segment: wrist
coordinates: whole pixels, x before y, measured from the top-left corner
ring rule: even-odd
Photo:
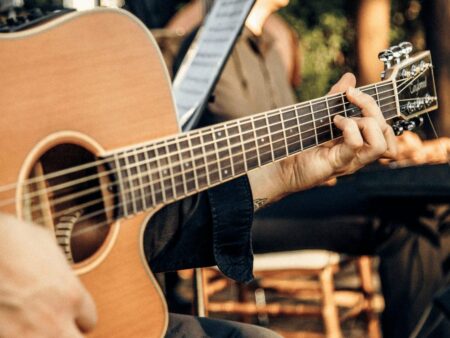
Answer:
[[[281,179],[278,166],[275,164],[256,169],[248,173],[248,177],[251,187],[255,211],[269,204],[276,202],[288,194],[286,187],[282,179]]]

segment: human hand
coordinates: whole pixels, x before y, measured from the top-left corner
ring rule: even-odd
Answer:
[[[50,234],[47,230],[34,225],[22,222],[11,216],[0,214],[0,337],[18,337],[27,338],[62,337],[66,338],[83,337],[82,333],[92,330],[96,322],[96,311],[93,301],[67,263],[61,251],[56,245]]]
[[[254,199],[263,200],[267,203],[274,201],[290,193],[310,188],[338,176],[349,174],[374,161],[382,156],[389,158],[395,157],[397,150],[396,139],[391,127],[386,122],[374,99],[354,88],[356,81],[354,75],[347,73],[332,88],[329,94],[345,92],[349,101],[360,108],[363,116],[359,118],[347,118],[337,115],[333,120],[336,127],[342,130],[343,137],[329,142],[321,146],[308,150],[297,155],[290,157],[271,166],[264,167],[249,174]]]
[[[402,135],[398,137],[398,152],[394,159],[382,159],[381,162],[385,164],[389,164],[393,166],[403,166],[427,164],[435,164],[448,162],[450,158],[450,138],[443,137],[436,139],[422,141],[418,135],[409,131],[405,131]]]

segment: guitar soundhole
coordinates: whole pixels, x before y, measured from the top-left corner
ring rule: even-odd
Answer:
[[[95,254],[105,241],[113,219],[113,210],[114,194],[107,191],[108,181],[108,168],[90,152],[81,146],[73,144],[60,144],[46,151],[33,165],[30,171],[29,177],[31,184],[24,184],[22,204],[24,212],[24,218],[50,228],[54,230],[56,240],[71,263],[79,263]]]

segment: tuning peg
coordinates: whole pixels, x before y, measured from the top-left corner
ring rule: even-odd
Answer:
[[[378,55],[379,60],[383,62],[384,64],[384,70],[381,74],[381,78],[384,79],[387,68],[388,70],[391,66],[391,61],[392,61],[394,57],[392,52],[389,50],[382,50]]]
[[[406,57],[404,58],[409,58],[409,54],[412,52],[413,48],[412,44],[409,42],[403,42],[399,44],[399,46],[402,52],[402,56],[403,55]]]
[[[402,123],[400,122],[402,121],[396,121],[392,124],[392,128],[393,130],[395,135],[398,136],[402,135],[404,131],[404,128]]]
[[[393,46],[388,49],[392,52],[392,53],[395,60],[396,64],[399,64],[401,62],[402,50],[399,46]]]
[[[383,62],[385,66],[385,70],[391,67],[391,61],[392,61],[394,57],[392,52],[389,50],[382,50],[378,55],[379,60]]]

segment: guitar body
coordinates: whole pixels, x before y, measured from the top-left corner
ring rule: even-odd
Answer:
[[[125,11],[101,10],[73,13],[24,32],[0,35],[0,73],[2,85],[0,93],[0,186],[23,181],[31,176],[31,172],[42,171],[49,167],[61,165],[66,161],[78,162],[87,153],[99,158],[114,150],[178,132],[169,79],[157,46],[146,28]],[[90,255],[72,264],[73,268],[93,296],[97,306],[99,322],[91,337],[159,337],[164,334],[167,324],[166,306],[160,290],[147,266],[142,248],[142,232],[152,213],[141,213],[136,216],[109,224],[102,241]],[[20,198],[24,192],[20,184],[14,189],[0,192],[0,200],[14,199],[14,203],[2,207],[0,211],[12,213],[25,220],[27,211]],[[57,161],[42,157],[57,148]],[[74,152],[65,151],[57,145],[75,145]],[[44,222],[47,226],[55,231],[55,224]],[[37,196],[43,202],[48,201],[47,196]],[[39,164],[41,157],[46,164]]]

